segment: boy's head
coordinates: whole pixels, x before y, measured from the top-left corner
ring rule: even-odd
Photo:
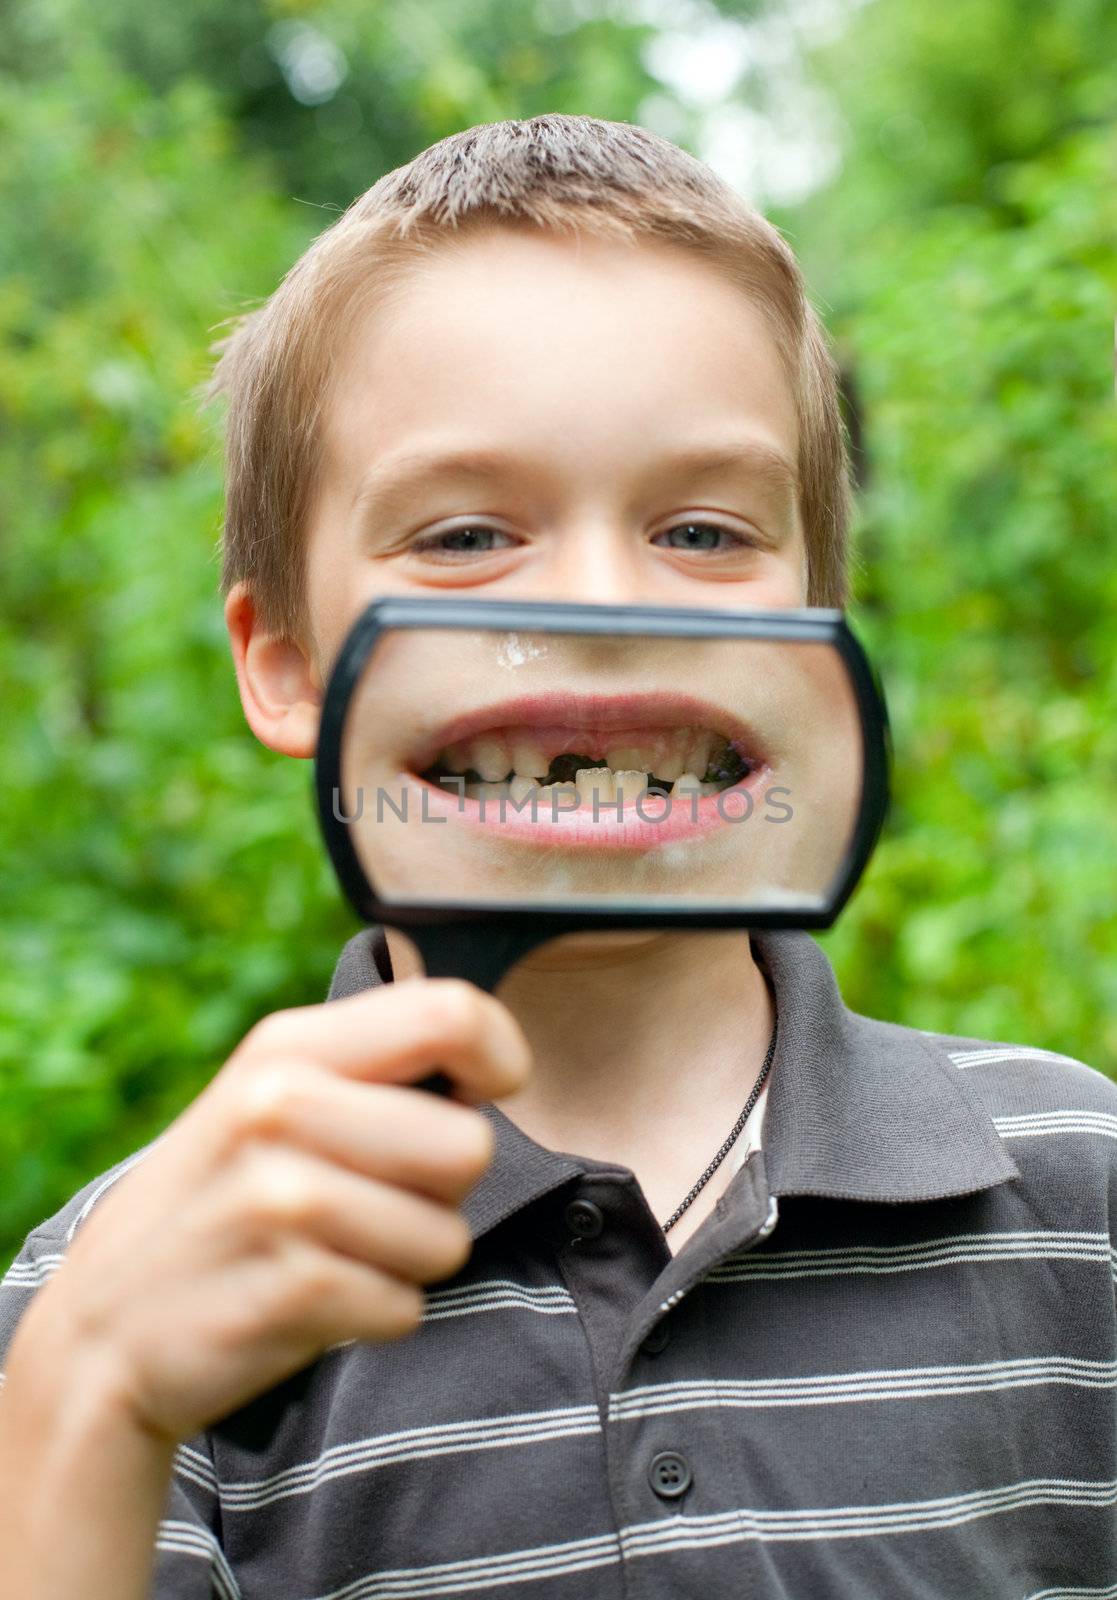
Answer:
[[[313,754],[322,681],[351,621],[375,594],[459,592],[490,596],[735,607],[845,604],[848,482],[835,370],[793,256],[776,231],[705,165],[647,129],[585,117],[553,115],[474,127],[442,141],[376,183],[298,261],[274,295],[223,342],[210,393],[229,396],[223,586],[242,696],[251,726],[264,743],[293,755]]]

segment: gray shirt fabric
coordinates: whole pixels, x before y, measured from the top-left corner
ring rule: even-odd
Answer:
[[[541,1147],[492,1105],[496,1159],[463,1205],[476,1245],[463,1271],[428,1290],[424,1320],[413,1336],[387,1345],[345,1344],[179,1449],[159,1541],[153,1595],[162,1600],[395,1600],[494,1593],[511,1600],[705,1600],[752,1595],[767,1600],[1060,1600],[1117,1597],[1117,1335],[1111,1207],[1117,1152],[1117,1086],[1088,1066],[1045,1051],[919,1031],[862,1017],[844,1006],[825,952],[806,932],[752,935],[775,994],[780,1026],[760,1150],[749,1155],[713,1212],[674,1257],[630,1170]],[[125,1162],[91,1184],[30,1236],[0,1289],[0,1353],[37,1286],[61,1266],[71,1238]],[[330,995],[350,994],[390,978],[382,935],[367,929],[343,951]]]

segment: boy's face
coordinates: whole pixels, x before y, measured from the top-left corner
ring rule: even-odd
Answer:
[[[228,610],[246,714],[262,741],[293,756],[313,755],[322,687],[348,628],[372,598],[387,594],[440,595],[745,609],[806,604],[806,553],[794,478],[799,444],[793,396],[765,318],[743,293],[682,247],[644,241],[634,245],[496,227],[456,242],[416,273],[390,307],[354,318],[323,420],[324,466],[306,534],[308,637],[299,648],[260,635],[249,602],[231,597]],[[798,793],[810,788],[806,773],[792,766]],[[824,750],[829,722],[824,717],[816,744]]]
[[[308,530],[307,579],[313,674],[320,685],[353,619],[378,594],[436,594],[738,608],[805,605],[807,561],[794,481],[798,439],[793,397],[764,318],[742,293],[681,247],[492,228],[437,256],[393,306],[355,322],[324,421],[324,472]]]

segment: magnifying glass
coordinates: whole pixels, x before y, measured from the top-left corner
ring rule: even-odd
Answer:
[[[566,934],[612,928],[827,928],[848,900],[875,846],[887,809],[890,754],[887,714],[877,676],[840,610],[813,608],[740,611],[390,596],[374,601],[356,620],[336,660],[324,698],[315,773],[319,816],[327,849],[344,892],[361,919],[402,929],[416,945],[428,976],[462,976],[491,992],[514,963],[539,943]]]

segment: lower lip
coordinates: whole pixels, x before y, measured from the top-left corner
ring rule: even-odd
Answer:
[[[553,816],[549,797],[538,803],[534,819],[529,804],[519,813],[507,802],[502,821],[499,796],[482,802],[440,787],[412,773],[399,772],[396,780],[421,791],[421,815],[428,820],[455,818],[462,825],[505,841],[528,843],[548,847],[644,852],[673,843],[697,840],[748,819],[757,808],[761,789],[772,770],[764,763],[737,784],[716,794],[696,797],[691,791],[665,797],[646,793],[641,805],[646,817],[639,815],[634,797],[624,799],[623,820],[618,818],[615,801],[600,800],[595,821],[592,798],[580,798],[578,809],[561,809]],[[572,794],[566,790],[559,803],[568,805]]]

